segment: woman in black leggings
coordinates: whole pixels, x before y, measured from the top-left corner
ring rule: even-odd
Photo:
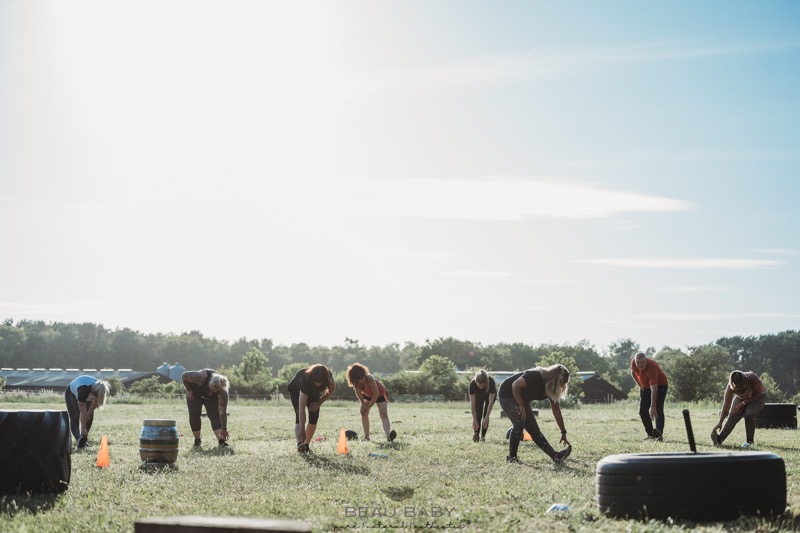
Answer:
[[[298,452],[305,453],[309,451],[309,446],[314,434],[318,420],[320,406],[335,392],[335,383],[331,371],[322,364],[316,364],[300,370],[289,383],[288,388],[295,413],[295,430]],[[306,424],[306,409],[308,413],[308,424]]]
[[[473,442],[484,441],[489,425],[489,417],[496,399],[497,393],[496,384],[494,379],[488,376],[485,370],[479,370],[469,385],[469,395],[471,411],[473,419],[473,429],[474,433],[473,438]]]
[[[570,374],[567,368],[559,364],[543,368],[538,367],[513,375],[502,382],[499,392],[499,399],[502,409],[513,423],[513,426],[509,440],[509,449],[508,462],[518,463],[517,454],[518,447],[523,434],[523,430],[527,430],[538,447],[543,451],[556,463],[560,463],[570,455],[571,449],[560,408],[559,401],[567,393]],[[535,419],[530,405],[530,401],[549,399],[552,412],[561,432],[560,442],[568,447],[558,452],[555,451],[541,432]]]

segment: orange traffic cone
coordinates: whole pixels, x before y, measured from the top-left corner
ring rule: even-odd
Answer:
[[[531,441],[533,440],[529,433],[528,434],[527,430],[524,430],[523,435],[523,441]]]
[[[107,436],[103,434],[101,441],[100,447],[96,463],[96,467],[105,468],[110,466],[110,459]]]
[[[345,454],[345,455],[349,453],[347,440],[345,430],[345,428],[341,427],[340,432],[337,449],[337,454]]]

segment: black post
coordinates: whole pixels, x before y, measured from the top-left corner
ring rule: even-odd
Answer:
[[[690,418],[690,414],[688,409],[684,409],[682,412],[684,417],[690,449],[693,453],[697,452],[692,428]]]

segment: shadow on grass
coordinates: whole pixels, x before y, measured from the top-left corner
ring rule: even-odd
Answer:
[[[193,447],[187,452],[187,455],[218,456],[223,456],[234,455],[234,450],[231,446],[223,447],[218,446],[211,448],[205,449],[198,447]]]
[[[370,470],[364,466],[351,464],[352,458],[347,456],[338,456],[336,461],[325,457],[317,455],[312,452],[300,454],[300,457],[308,463],[311,467],[350,474],[369,476]]]
[[[401,441],[396,441],[391,442],[374,442],[373,440],[373,445],[377,448],[384,450],[401,450],[407,448],[409,445],[409,443]]]
[[[173,463],[164,463],[146,462],[142,462],[138,469],[141,472],[149,474],[171,473],[175,473],[179,470],[178,466]]]
[[[61,496],[60,494],[32,494],[24,493],[15,495],[10,494],[0,496],[0,514],[13,516],[22,511],[26,511],[34,514],[51,511]]]

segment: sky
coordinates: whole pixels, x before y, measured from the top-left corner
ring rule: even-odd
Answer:
[[[591,343],[600,349],[627,337],[654,349],[703,345],[724,336],[769,334],[800,328],[800,2],[615,2],[337,1],[311,2],[103,1],[43,2],[0,0],[0,319],[90,323],[151,333],[199,332],[221,340],[270,338],[277,344],[342,345],[346,337],[370,346],[452,337],[479,343]]]

